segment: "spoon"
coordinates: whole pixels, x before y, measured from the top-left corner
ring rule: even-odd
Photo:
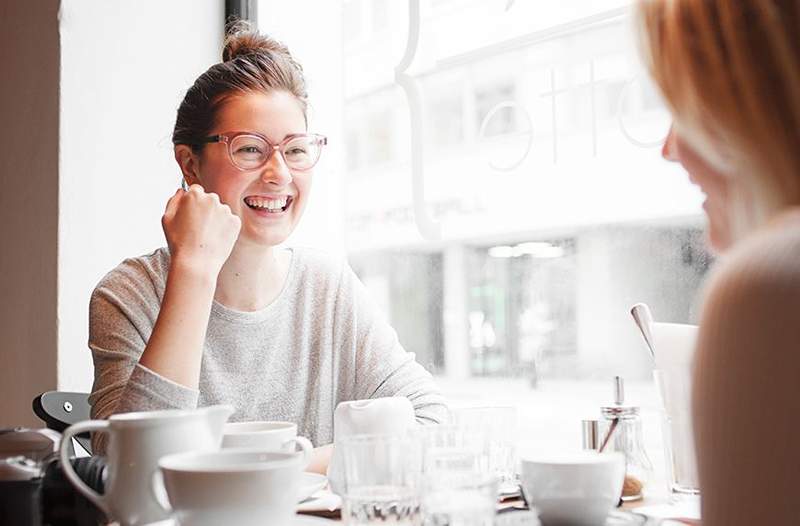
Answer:
[[[643,303],[637,303],[632,307],[630,312],[636,324],[640,331],[653,359],[655,359],[655,353],[652,332],[652,327],[653,319],[649,307]]]

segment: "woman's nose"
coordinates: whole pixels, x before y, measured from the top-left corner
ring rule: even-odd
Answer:
[[[679,160],[676,141],[677,141],[676,135],[674,129],[674,125],[671,125],[669,131],[662,148],[662,157],[666,160],[672,162],[678,162]]]
[[[274,184],[281,187],[289,184],[292,180],[292,176],[291,172],[286,164],[280,151],[275,150],[262,169],[261,179],[265,182]]]

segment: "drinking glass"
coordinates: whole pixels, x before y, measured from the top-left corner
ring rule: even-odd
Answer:
[[[654,376],[662,407],[662,428],[667,475],[668,490],[671,495],[671,500],[684,500],[687,496],[699,496],[699,488],[691,412],[691,393],[693,362],[699,328],[694,325],[654,322],[651,327],[654,345],[656,366]]]
[[[435,476],[431,477],[426,475],[423,496],[421,501],[425,526],[493,526],[496,513],[498,484],[495,475],[446,475],[440,472]]]
[[[495,474],[488,469],[485,452],[485,441],[483,436],[455,426],[442,425],[425,427],[420,430],[422,448],[422,509],[425,526],[492,526],[496,513],[498,480]]]
[[[683,497],[700,495],[691,416],[691,377],[687,374],[680,374],[676,371],[654,370],[654,377],[662,408],[662,430],[668,489],[672,500],[679,500]]]
[[[517,459],[514,438],[516,434],[516,408],[509,406],[496,406],[492,407],[470,407],[451,409],[450,414],[450,420],[451,424],[470,433],[482,441],[483,460],[486,464],[485,468],[489,473],[493,473],[498,479],[500,493],[513,493],[518,491],[518,482],[516,474]]]
[[[394,525],[419,526],[421,522],[419,499],[419,483],[421,467],[419,440],[412,434],[396,435],[354,435],[343,438],[341,444],[344,467],[345,494],[343,501],[342,518],[346,525],[363,526],[389,523]]]

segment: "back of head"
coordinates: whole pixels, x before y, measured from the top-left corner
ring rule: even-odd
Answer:
[[[662,92],[680,128],[691,133],[695,144],[709,157],[720,156],[741,177],[757,201],[756,206],[771,211],[790,205],[800,205],[800,19],[800,3],[796,0],[640,0],[639,11],[645,58],[652,75]]]
[[[229,27],[222,55],[223,61],[212,66],[196,80],[187,92],[178,110],[173,136],[173,144],[188,144],[196,151],[202,148],[203,141],[214,125],[217,112],[226,98],[233,95],[251,92],[262,92],[283,91],[293,95],[305,114],[307,110],[307,95],[302,68],[293,58],[285,45],[278,41],[251,29],[246,22],[239,22]]]

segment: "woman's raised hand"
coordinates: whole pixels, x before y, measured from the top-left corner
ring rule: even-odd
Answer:
[[[195,270],[212,273],[215,279],[230,254],[237,239],[241,226],[241,219],[232,213],[228,205],[221,203],[217,194],[205,192],[201,185],[193,184],[185,191],[180,189],[169,199],[162,219],[162,223],[173,263],[179,262]]]

